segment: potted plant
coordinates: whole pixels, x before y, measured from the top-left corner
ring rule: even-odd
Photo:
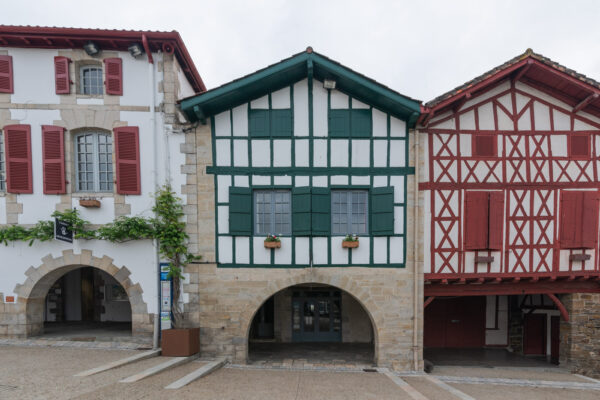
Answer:
[[[281,243],[280,238],[275,235],[268,234],[264,241],[264,247],[267,248],[272,249],[279,248],[281,247]]]
[[[348,233],[342,242],[342,247],[345,248],[355,248],[359,247],[359,239],[357,235],[349,234]]]
[[[180,302],[182,274],[183,267],[188,263],[199,258],[187,251],[187,242],[188,236],[185,232],[185,223],[181,221],[184,214],[181,202],[171,190],[170,186],[166,185],[158,192],[153,210],[156,216],[155,225],[160,254],[169,261],[169,270],[168,277],[172,279],[172,305],[171,309],[172,319],[172,329],[162,330],[161,351],[162,355],[176,357],[190,356],[199,353],[199,328],[184,328],[184,314]]]

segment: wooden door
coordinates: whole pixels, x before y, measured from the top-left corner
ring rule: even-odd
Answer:
[[[524,322],[524,354],[529,355],[546,355],[546,314],[526,314]]]
[[[92,268],[81,268],[81,321],[94,321],[94,291],[93,276],[94,276]]]
[[[482,296],[474,297],[462,297],[451,299],[436,299],[425,309],[424,336],[424,342],[426,347],[437,347],[470,348],[483,347],[485,344],[485,313],[486,299]]]
[[[552,316],[551,319],[551,362],[558,365],[559,363],[560,336],[560,316]]]

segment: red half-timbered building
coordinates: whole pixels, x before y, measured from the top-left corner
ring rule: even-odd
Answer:
[[[527,52],[426,104],[420,120],[420,139],[425,149],[420,188],[424,192],[425,250],[425,347],[472,347],[493,346],[508,347],[526,354],[542,354],[558,360],[558,331],[561,330],[561,360],[571,361],[573,320],[584,311],[577,308],[580,294],[600,292],[600,262],[598,238],[598,220],[600,175],[600,84],[527,49]]]

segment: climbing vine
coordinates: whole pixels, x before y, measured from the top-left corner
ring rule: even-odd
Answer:
[[[174,325],[179,326],[183,314],[179,308],[180,286],[183,267],[187,264],[199,258],[189,251],[187,245],[189,238],[185,231],[185,224],[182,220],[184,214],[181,199],[176,196],[169,185],[164,185],[155,194],[155,203],[152,209],[156,217],[151,218],[143,217],[119,217],[112,222],[96,229],[92,229],[89,222],[81,218],[79,212],[75,209],[70,209],[63,212],[56,211],[51,216],[67,223],[71,226],[74,238],[88,240],[105,240],[115,243],[121,243],[133,240],[150,239],[157,239],[161,257],[169,262],[169,276],[173,281],[173,307]],[[52,240],[54,236],[54,221],[40,221],[32,227],[26,228],[19,225],[10,225],[0,229],[0,242],[6,245],[10,242],[19,241],[26,241],[31,246],[37,240],[42,242]]]

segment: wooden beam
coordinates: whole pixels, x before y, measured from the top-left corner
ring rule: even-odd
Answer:
[[[428,297],[424,303],[424,304],[423,308],[425,309],[435,298],[435,296],[432,296]]]
[[[423,121],[423,126],[426,127],[431,119],[432,119],[435,113],[434,109],[433,111],[432,109],[427,115]]]
[[[461,98],[455,106],[453,112],[454,110],[454,113],[458,112],[462,107],[472,96],[473,95],[469,92],[467,92],[462,99]]]
[[[569,316],[568,312],[565,307],[560,301],[554,294],[548,293],[547,296],[552,300],[559,310],[564,320],[568,322],[569,320]]]
[[[584,108],[589,104],[595,100],[600,96],[598,93],[592,93],[574,107],[572,111],[574,113],[576,113]]]
[[[513,78],[512,81],[512,83],[514,83],[520,80],[524,75],[531,67],[533,64],[533,59],[529,58],[527,61],[527,62],[516,74]]]
[[[511,282],[459,285],[451,285],[435,284],[427,285],[424,289],[425,296],[473,296],[496,295],[513,295],[559,293],[600,293],[600,284],[596,281],[592,280],[580,281],[566,281],[557,281],[529,282],[521,281],[517,283]]]

